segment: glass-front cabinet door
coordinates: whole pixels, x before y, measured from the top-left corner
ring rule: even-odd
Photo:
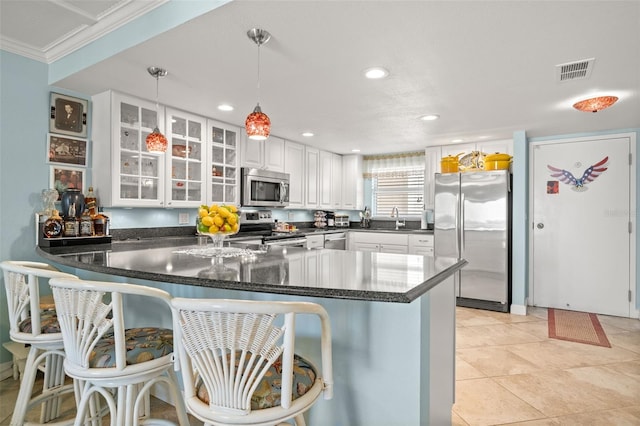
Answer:
[[[114,191],[117,187],[117,193],[114,193],[114,205],[127,206],[164,206],[164,154],[152,153],[147,151],[145,140],[157,125],[163,131],[163,125],[162,114],[158,117],[155,104],[145,101],[120,95],[114,97],[112,116],[116,118],[114,122],[114,135],[119,135],[118,142],[114,144],[114,158],[117,162],[119,173],[114,175]]]
[[[210,154],[210,184],[208,195],[208,202],[212,203],[239,204],[239,177],[240,175],[237,164],[239,137],[240,139],[240,129],[232,126],[211,120],[208,120],[208,135]]]
[[[205,202],[206,180],[205,166],[206,162],[206,119],[201,117],[184,112],[166,108],[166,125],[169,144],[167,151],[167,170],[169,175],[167,180],[166,201],[167,207],[196,207]]]

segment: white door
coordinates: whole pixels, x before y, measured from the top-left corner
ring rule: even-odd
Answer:
[[[631,167],[629,161],[631,145],[629,137],[599,138],[532,144],[532,246],[532,293],[533,305],[630,317],[631,270],[630,265],[631,235],[629,230],[630,212]]]

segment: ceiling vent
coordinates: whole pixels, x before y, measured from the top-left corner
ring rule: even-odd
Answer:
[[[578,61],[556,65],[556,81],[563,82],[574,80],[586,79],[589,78],[594,64],[595,58],[591,58]]]

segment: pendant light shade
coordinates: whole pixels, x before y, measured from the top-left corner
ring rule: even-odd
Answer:
[[[253,112],[248,116],[245,122],[245,126],[247,134],[250,139],[259,140],[263,140],[267,139],[270,133],[270,129],[271,123],[269,117],[261,111],[259,104],[257,104]]]
[[[257,104],[252,113],[247,116],[245,123],[246,132],[249,139],[259,140],[263,140],[267,139],[270,133],[271,126],[271,122],[269,118],[261,109],[258,100]],[[271,36],[267,31],[255,28],[248,31],[247,35],[252,41],[258,45],[258,79],[257,81],[258,97],[259,100],[260,78],[260,46],[266,43],[270,40]]]
[[[146,146],[148,152],[155,152],[162,153],[166,152],[168,144],[167,138],[161,133],[157,125],[156,125],[152,132],[146,138]],[[165,69],[157,67],[149,67],[147,70],[151,76],[156,77],[156,117],[159,121],[158,87],[159,89],[159,78],[166,76],[168,72]]]
[[[596,97],[580,101],[574,104],[573,107],[578,110],[586,112],[591,112],[595,113],[611,106],[619,99],[615,96],[602,96],[600,97]]]

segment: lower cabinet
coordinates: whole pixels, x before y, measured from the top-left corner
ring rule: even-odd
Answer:
[[[408,253],[418,255],[432,256],[434,252],[434,235],[409,235],[409,248]]]
[[[371,251],[389,253],[399,253],[404,254],[408,253],[408,239],[409,235],[398,233],[399,234],[380,232],[351,232],[349,240],[349,250],[364,251]]]

